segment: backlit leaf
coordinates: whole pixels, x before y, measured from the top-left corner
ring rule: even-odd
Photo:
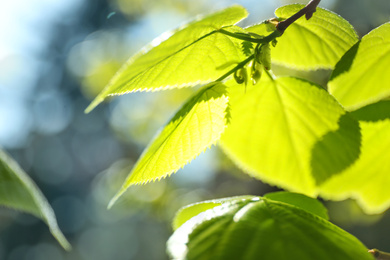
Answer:
[[[29,213],[43,220],[48,226],[52,234],[65,249],[70,251],[71,247],[59,228],[53,211],[48,202],[34,182],[29,177],[12,158],[0,149],[0,204],[14,209]]]
[[[279,64],[292,67],[303,70],[310,70],[322,68],[328,69],[333,68],[345,52],[354,44],[358,41],[358,37],[352,26],[344,19],[338,15],[330,11],[318,7],[312,18],[308,20],[304,17],[301,18],[288,27],[282,36],[278,38],[278,42],[275,48],[272,48],[272,61]],[[282,19],[287,19],[305,6],[298,3],[278,8],[275,12],[276,16]],[[272,28],[270,24],[262,24],[246,28],[245,30],[263,35],[268,35]]]
[[[370,33],[363,37],[361,41],[351,48],[339,62],[336,67],[331,77],[329,84],[329,90],[331,94],[335,96],[340,103],[349,110],[354,110],[369,104],[374,103],[386,97],[390,97],[390,85],[387,83],[390,82],[390,23],[386,23],[370,32]]]
[[[228,127],[221,139],[221,144],[224,150],[237,165],[252,176],[271,184],[293,191],[303,193],[311,196],[317,194],[317,186],[327,179],[340,172],[353,163],[358,157],[360,150],[360,136],[358,124],[348,116],[336,100],[323,89],[307,81],[289,77],[273,79],[266,74],[256,86],[248,84],[247,91],[233,81],[228,82],[231,113],[231,119]],[[344,155],[352,150],[354,156]],[[335,152],[335,156],[320,156],[329,154]],[[333,150],[327,150],[331,145]]]
[[[389,174],[390,170],[389,150],[390,144],[390,101],[381,101],[353,112],[352,115],[360,120],[360,125],[362,133],[362,141],[361,154],[358,160],[344,172],[329,179],[322,187],[321,196],[329,199],[340,200],[351,197],[356,199],[367,213],[375,214],[383,212],[390,207],[390,195],[389,191],[390,183],[390,178]]]
[[[136,164],[120,190],[110,204],[111,206],[115,201],[130,185],[137,184],[142,184],[165,177],[177,171],[216,142],[224,131],[227,123],[227,116],[228,100],[226,92],[226,87],[221,83],[212,83],[202,88],[199,92],[182,107],[145,150]]]
[[[95,99],[85,111],[89,112],[101,102],[109,95],[118,95],[138,91],[152,91],[189,86],[194,86],[201,83],[206,83],[215,80],[228,71],[245,58],[241,50],[241,41],[220,33],[215,33],[215,31],[223,27],[231,32],[242,31],[239,27],[231,26],[247,16],[247,11],[241,6],[235,5],[223,10],[204,17],[189,24],[171,33],[172,36],[165,40],[168,34],[164,34],[134,56],[124,65],[107,86]]]
[[[357,259],[372,260],[373,258],[361,242],[351,235],[322,218],[298,207],[265,198],[258,198],[245,201],[241,201],[237,204],[222,205],[206,211],[191,219],[177,229],[168,242],[168,251],[175,260],[185,259],[190,260],[200,259],[205,260],[255,260],[259,259],[266,260],[310,260],[314,259],[325,260],[331,259],[338,260],[353,260]]]

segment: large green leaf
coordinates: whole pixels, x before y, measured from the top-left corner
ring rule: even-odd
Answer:
[[[138,91],[151,91],[189,86],[194,86],[200,83],[205,83],[215,80],[228,71],[238,63],[243,60],[244,56],[240,49],[240,41],[215,31],[223,27],[230,26],[224,29],[234,32],[243,30],[233,25],[247,16],[247,11],[241,6],[235,5],[216,13],[209,15],[180,28],[176,31],[172,32],[172,36],[166,40],[166,34],[155,40],[151,44],[131,58],[129,60],[114,77],[107,86],[95,99],[85,111],[89,112],[109,95],[118,95]]]
[[[226,92],[226,88],[221,82],[216,82],[205,86],[191,99],[182,107],[145,150],[136,164],[120,190],[113,200],[111,201],[110,206],[130,185],[137,184],[141,184],[160,179],[175,172],[185,165],[216,142],[224,131],[227,123],[228,98]]]
[[[358,125],[353,119],[343,120],[344,117],[349,117],[335,99],[324,90],[318,86],[306,81],[289,77],[273,79],[265,74],[256,86],[248,84],[247,91],[241,86],[232,81],[229,82],[229,93],[231,112],[231,122],[221,139],[221,144],[224,150],[239,167],[253,176],[271,184],[290,190],[314,196],[317,192],[317,186],[328,178],[348,167],[359,155],[360,134]],[[349,153],[351,147],[355,149],[354,156],[344,156],[345,152]],[[334,151],[335,155],[329,155]],[[326,137],[331,134],[331,138]]]
[[[70,251],[71,247],[59,228],[53,211],[46,199],[33,181],[29,177],[10,156],[0,149],[0,204],[12,208],[32,214],[41,219],[48,225],[52,234],[65,249]]]
[[[276,47],[272,49],[272,61],[279,64],[304,70],[324,68],[326,69],[333,68],[342,56],[358,39],[357,35],[352,26],[344,19],[338,15],[330,11],[318,7],[312,18],[308,21],[304,16],[288,27],[284,34],[278,38],[278,43]],[[275,12],[276,16],[282,19],[288,18],[304,7],[304,5],[294,4],[278,8]],[[260,24],[245,29],[262,35],[268,35],[272,30],[270,25],[264,24]]]
[[[374,214],[383,212],[390,207],[390,195],[389,191],[390,183],[390,162],[389,158],[390,136],[390,101],[386,100],[370,105],[353,112],[352,115],[360,120],[360,124],[362,133],[362,140],[361,155],[357,161],[343,173],[335,176],[323,184],[321,196],[331,199],[344,199],[348,197],[356,198],[366,212]]]
[[[330,93],[335,96],[340,103],[349,110],[353,110],[378,101],[386,97],[390,97],[390,85],[387,83],[390,82],[390,23],[387,23],[372,31],[361,39],[361,41],[351,48],[339,62],[336,67],[331,77],[329,84]]]
[[[296,206],[264,198],[253,199],[216,207],[201,213],[188,221],[176,230],[168,242],[168,250],[172,257],[177,260],[183,259],[190,260],[194,259],[211,260],[255,260],[259,259],[266,260],[304,260],[321,259],[348,260],[362,259],[372,260],[373,258],[361,242],[351,235],[335,226],[326,220]]]

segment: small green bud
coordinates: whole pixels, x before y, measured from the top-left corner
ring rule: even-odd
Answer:
[[[258,63],[255,61],[253,61],[251,69],[251,74],[252,84],[255,85],[256,85],[261,78],[263,68],[262,64]]]
[[[265,66],[263,67],[267,70],[270,70],[271,68],[271,53],[270,44],[268,43],[264,44],[263,43],[260,47],[260,51],[259,56],[261,62],[259,62]]]
[[[234,78],[237,83],[240,84],[244,83],[247,84],[247,72],[245,67],[243,68],[242,68],[234,72]]]

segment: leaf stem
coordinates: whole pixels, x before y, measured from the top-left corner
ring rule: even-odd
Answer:
[[[380,251],[376,249],[372,249],[367,252],[371,253],[374,256],[376,260],[390,260],[390,254],[385,252]]]
[[[304,15],[305,15],[307,20],[309,20],[312,16],[316,10],[317,7],[321,0],[311,0],[306,6],[296,13],[290,17],[285,20],[278,23],[276,27],[278,31],[282,34],[283,34],[286,29],[293,23],[298,19]]]
[[[230,75],[239,69],[242,68],[249,62],[253,59],[254,59],[254,54],[252,54],[252,55],[248,57],[248,58],[241,62],[236,66],[226,73],[216,80],[217,81],[221,81],[225,79]]]
[[[230,32],[222,28],[216,31],[234,38],[250,42],[257,43],[268,43],[272,41],[274,39],[280,36],[281,36],[281,33],[279,31],[275,31],[269,35],[265,37],[261,38],[253,38],[248,35],[248,36],[243,35],[245,34],[241,34]]]
[[[259,41],[257,41],[258,39],[253,38],[248,35],[248,36],[243,35],[245,34],[239,34],[227,31],[222,28],[216,31],[226,35],[230,36],[234,38],[246,41],[251,42],[257,43]]]

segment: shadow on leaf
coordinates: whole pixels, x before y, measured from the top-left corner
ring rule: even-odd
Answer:
[[[376,103],[368,105],[352,112],[351,111],[351,116],[352,116],[357,120],[361,121],[374,122],[383,120],[388,119],[390,119],[390,100],[383,100]]]
[[[347,51],[336,65],[336,66],[330,78],[330,82],[331,81],[336,78],[340,75],[344,73],[349,71],[357,54],[359,47],[361,42],[359,41],[354,45]]]
[[[344,114],[338,121],[339,128],[335,131],[330,132],[324,135],[322,139],[315,144],[312,150],[311,167],[316,183],[320,185],[333,176],[340,173],[348,167],[359,158],[361,151],[360,152],[361,144],[361,133],[358,121],[354,120],[349,114]]]

